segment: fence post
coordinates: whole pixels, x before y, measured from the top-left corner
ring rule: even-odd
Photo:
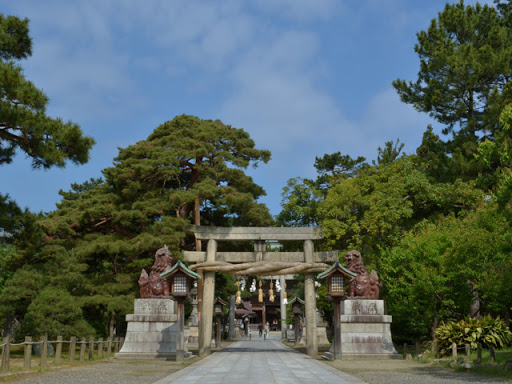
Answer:
[[[98,341],[98,350],[97,355],[98,359],[102,359],[103,353],[103,338],[99,338]]]
[[[4,338],[3,339],[3,343],[5,343],[5,347],[4,345],[2,349],[3,350],[2,357],[1,368],[1,372],[7,372],[9,369],[9,364],[10,344],[9,346],[10,341],[10,337],[8,336]]]
[[[86,341],[86,338],[84,337],[82,337],[80,343],[80,353],[79,360],[80,362],[84,362],[85,358]]]
[[[109,337],[107,343],[107,358],[110,358],[111,357],[112,345],[112,338]]]
[[[468,362],[470,358],[470,356],[471,351],[470,344],[465,344],[465,358]]]
[[[477,358],[481,363],[482,359],[482,347],[481,343],[478,343],[477,346]]]
[[[24,354],[24,368],[25,370],[29,370],[31,369],[32,351],[32,338],[31,336],[27,336],[25,337]]]
[[[89,347],[88,356],[88,360],[93,360],[94,350],[94,337],[91,336],[89,339]]]
[[[495,363],[495,351],[494,346],[491,345],[489,349],[490,353],[490,361],[491,363]]]
[[[119,337],[115,337],[114,340],[115,344],[114,347],[114,351],[115,353],[119,352]]]
[[[405,342],[403,345],[403,350],[404,358],[407,354],[407,345]]]
[[[121,337],[120,340],[119,346],[120,345],[119,349],[121,349],[123,347],[125,338],[123,337]]]
[[[41,347],[41,351],[40,366],[43,367],[47,367],[47,356],[48,340],[48,336],[46,335],[44,335],[40,337],[42,342]]]
[[[416,355],[418,356],[420,354],[421,350],[421,345],[419,341],[416,341]]]
[[[452,343],[452,357],[455,359],[457,359],[457,345],[456,343]]]
[[[76,350],[76,336],[72,336],[70,339],[69,352],[69,360],[74,362]]]
[[[58,364],[61,362],[62,346],[63,337],[61,336],[57,336],[57,341],[55,353],[55,363]]]

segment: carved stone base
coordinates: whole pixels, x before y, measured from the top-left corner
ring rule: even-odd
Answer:
[[[401,359],[402,355],[397,354],[392,341],[390,326],[392,321],[392,316],[384,314],[384,300],[346,300],[341,302],[341,347],[343,360],[366,359],[385,359],[394,358]]]
[[[175,361],[176,357],[177,303],[169,299],[150,299],[135,299],[134,310],[134,314],[125,315],[128,323],[126,336],[124,344],[121,350],[114,357],[129,359],[140,359],[161,358]],[[187,347],[185,344],[185,358],[189,358],[191,354],[187,351]]]
[[[199,333],[199,328],[197,324],[190,324],[189,327],[189,331],[187,339],[187,347],[191,349],[198,349]]]
[[[327,337],[327,324],[325,323],[318,323],[317,326],[317,341],[318,345],[321,345],[330,344]]]

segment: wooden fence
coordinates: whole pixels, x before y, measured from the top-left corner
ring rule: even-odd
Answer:
[[[470,344],[465,344],[462,346],[453,343],[451,347],[451,354],[452,358],[457,359],[459,351],[463,351],[463,356],[466,361],[469,361],[471,353],[471,348]],[[418,356],[422,348],[422,343],[418,342],[414,345],[403,344],[403,353],[405,357],[409,351],[409,353],[415,352]],[[431,353],[434,357],[439,355],[439,351],[437,343],[434,340],[431,344]],[[493,363],[495,362],[495,356],[496,352],[494,347],[490,346],[488,350],[490,355],[490,362]],[[482,346],[479,342],[476,349],[477,355],[477,359],[481,361],[482,359]]]
[[[39,341],[33,341],[31,336],[26,336],[24,342],[20,343],[12,343],[9,337],[4,338],[0,345],[2,351],[0,372],[9,372],[10,354],[11,346],[24,346],[24,370],[30,370],[32,362],[32,346],[36,344],[41,344],[41,350],[39,366],[44,367],[48,366],[48,344],[55,344],[54,364],[62,363],[62,350],[63,344],[69,344],[68,353],[68,360],[74,362],[77,348],[79,346],[79,361],[83,363],[86,359],[86,348],[87,350],[87,360],[93,360],[95,352],[98,359],[106,358],[110,358],[113,352],[119,352],[124,342],[124,338],[117,337],[112,339],[104,340],[102,337],[95,341],[94,337],[82,338],[78,341],[76,337],[71,337],[69,341],[64,341],[62,336],[58,336],[56,340],[48,340],[47,336],[41,336]]]

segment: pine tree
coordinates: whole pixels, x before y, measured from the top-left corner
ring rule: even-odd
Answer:
[[[452,135],[445,143],[445,152],[456,159],[460,178],[474,179],[483,167],[473,158],[477,150],[477,143],[483,138],[492,138],[500,131],[499,116],[504,106],[512,101],[512,88],[509,81],[512,75],[512,27],[496,9],[487,5],[466,5],[461,1],[455,4],[447,4],[437,18],[432,20],[429,29],[417,34],[418,42],[414,48],[420,59],[420,68],[417,80],[411,83],[397,78],[393,83],[403,102],[413,105],[418,111],[425,112],[444,125],[443,133]]]
[[[0,13],[0,164],[11,162],[17,147],[32,158],[32,164],[34,168],[56,166],[63,167],[68,159],[80,165],[88,161],[89,151],[95,141],[91,138],[83,136],[82,132],[77,124],[72,122],[64,122],[59,118],[52,118],[46,115],[46,107],[49,101],[48,97],[24,77],[22,68],[15,62],[29,57],[32,53],[32,43],[29,34],[28,19],[22,20],[14,16],[5,16]]]
[[[82,317],[101,334],[120,326],[125,314],[132,310],[133,298],[138,291],[137,282],[141,269],[153,265],[155,251],[166,243],[176,259],[180,257],[180,248],[194,246],[184,241],[184,227],[194,222],[193,211],[198,201],[200,223],[204,225],[266,225],[272,222],[266,206],[256,201],[265,191],[242,171],[252,163],[269,160],[270,152],[254,148],[254,142],[244,130],[225,125],[221,121],[201,120],[196,117],[183,115],[159,126],[147,139],[121,150],[114,161],[114,166],[103,171],[104,179],[93,179],[82,184],[73,184],[69,192],[60,192],[62,199],[55,211],[39,219],[33,226],[32,234],[39,233],[39,241],[29,236],[20,248],[19,255],[9,263],[12,267],[41,278],[41,285],[27,291],[28,282],[24,275],[14,276],[6,282],[5,289],[13,294],[0,299],[0,315],[15,312],[20,320],[30,312],[28,306],[37,296],[37,292],[51,283],[77,298],[75,305],[83,311]],[[44,310],[39,306],[33,306],[33,311]],[[28,320],[42,318],[33,314]],[[15,304],[11,297],[20,298]],[[37,249],[31,244],[40,244]]]

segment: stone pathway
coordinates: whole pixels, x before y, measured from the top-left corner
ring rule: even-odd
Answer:
[[[259,338],[249,341],[237,341],[231,345],[186,368],[156,382],[153,384],[188,384],[199,383],[203,384],[238,383],[279,383],[283,384],[304,383],[310,384],[325,383],[335,384],[364,383],[363,381],[337,370],[296,351],[274,340],[263,340]]]

